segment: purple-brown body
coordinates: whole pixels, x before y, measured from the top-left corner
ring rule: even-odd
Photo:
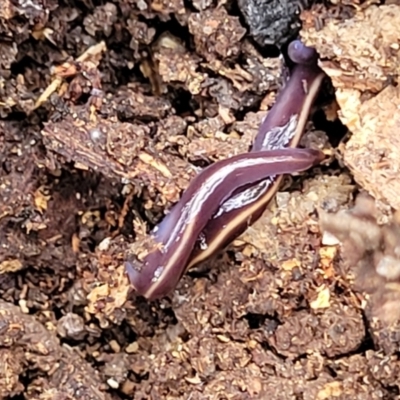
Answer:
[[[288,48],[288,54],[292,61],[296,63],[292,69],[290,77],[284,88],[280,93],[275,104],[264,119],[255,138],[251,151],[270,150],[281,148],[297,147],[303,133],[310,111],[323,79],[324,74],[317,64],[317,52],[312,48],[306,47],[299,41],[293,41]],[[210,220],[200,235],[190,258],[189,268],[205,260],[219,249],[224,247],[242,233],[262,215],[268,205],[269,201],[278,189],[283,176],[275,176],[271,182],[271,177],[245,189],[240,189],[220,206],[219,210]],[[221,230],[222,225],[225,229]]]
[[[288,48],[288,56],[295,64],[291,71],[290,78],[283,89],[278,96],[275,104],[268,113],[261,125],[253,143],[251,151],[281,148],[288,147],[297,147],[303,133],[310,111],[323,79],[325,75],[322,70],[318,67],[317,60],[317,54],[314,49],[305,46],[299,41],[293,41]]]
[[[150,300],[166,294],[175,287],[187,267],[191,252],[199,235],[222,203],[230,197],[238,188],[248,185],[252,185],[270,176],[269,185],[273,184],[276,176],[288,173],[303,171],[320,162],[323,158],[321,151],[310,149],[278,149],[276,150],[264,151],[242,154],[214,163],[196,176],[182,196],[180,200],[153,233],[155,246],[139,265],[128,264],[127,269],[131,282],[137,291]]]
[[[261,215],[278,189],[283,174],[303,171],[320,162],[323,157],[321,152],[309,149],[295,149],[302,135],[311,107],[320,87],[324,75],[316,63],[317,58],[314,50],[306,47],[298,40],[289,45],[288,56],[296,63],[291,72],[290,78],[263,122],[255,139],[251,151],[216,163],[203,170],[191,183],[179,201],[151,234],[154,245],[142,261],[126,262],[128,277],[136,291],[148,299],[154,299],[165,295],[175,288],[182,275],[187,269],[211,256],[240,234]]]

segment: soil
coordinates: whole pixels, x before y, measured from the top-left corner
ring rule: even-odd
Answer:
[[[399,399],[400,287],[400,234],[398,168],[398,143],[400,37],[398,32],[400,7],[397,1],[316,1],[279,1],[145,0],[3,0],[0,12],[0,398],[8,400],[121,399],[236,399]],[[298,35],[321,54],[321,66],[331,80],[336,102],[322,102],[308,125],[303,143],[318,142],[331,157],[322,165],[287,180],[260,220],[205,265],[186,273],[173,293],[152,303],[135,294],[125,274],[124,261],[132,245],[158,223],[200,169],[214,162],[247,151],[260,124],[281,88],[285,73],[279,50]]]

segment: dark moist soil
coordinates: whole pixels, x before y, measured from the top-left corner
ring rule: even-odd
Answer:
[[[334,212],[350,206],[358,189],[348,171],[334,162],[287,180],[264,216],[241,237],[202,268],[186,273],[174,294],[153,303],[133,294],[122,266],[131,244],[147,233],[179,197],[199,168],[247,150],[281,83],[283,72],[278,48],[296,36],[300,27],[299,13],[312,2],[255,1],[217,2],[210,0],[116,0],[109,2],[86,0],[2,0],[0,11],[0,399],[191,399],[399,399],[398,327],[392,320],[389,327],[376,321],[385,301],[382,289],[374,299],[379,305],[374,308],[364,295],[365,286],[383,287],[381,281],[373,280],[374,268],[356,269],[358,277],[368,270],[372,281],[355,279],[343,262],[339,247],[322,245],[317,211]],[[336,145],[345,131],[338,123],[328,122],[322,112],[308,128],[308,139]],[[342,20],[355,14],[351,5],[314,5],[315,12],[308,12],[308,23],[323,24],[325,14]]]

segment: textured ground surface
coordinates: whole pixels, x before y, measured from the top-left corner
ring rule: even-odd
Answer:
[[[379,6],[373,1],[335,1],[311,5],[309,1],[292,1],[289,8],[282,1],[216,2],[209,0],[117,0],[109,1],[3,0],[0,16],[0,399],[191,399],[399,399],[399,297],[400,217],[389,208],[399,209],[398,140],[400,105],[398,90],[400,36],[398,32],[400,9],[395,0]],[[335,117],[334,106],[321,110],[309,127],[308,139],[331,143],[339,160],[287,181],[263,217],[204,269],[187,273],[171,296],[151,304],[131,293],[122,263],[130,243],[160,220],[164,210],[174,204],[199,167],[247,150],[265,112],[272,105],[281,81],[281,65],[276,48],[295,36],[302,21],[302,40],[316,47],[322,56],[321,66],[333,80],[341,122],[351,130],[344,141],[341,123],[327,121]],[[379,201],[359,197],[354,207],[354,198],[364,188]],[[274,11],[260,21],[260,8]]]

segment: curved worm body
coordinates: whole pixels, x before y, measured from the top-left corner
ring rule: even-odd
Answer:
[[[151,234],[151,245],[142,261],[126,262],[126,268],[130,281],[138,293],[149,299],[153,299],[167,295],[178,283],[182,275],[187,269],[209,257],[225,246],[259,218],[278,189],[283,174],[303,171],[320,162],[323,158],[322,153],[316,150],[287,148],[297,146],[303,133],[311,108],[325,75],[317,66],[317,55],[314,49],[306,47],[299,40],[290,44],[288,48],[288,56],[296,64],[291,69],[290,78],[263,122],[255,139],[250,153],[240,155],[215,163],[201,172],[191,183],[180,200]]]
[[[202,171],[191,183],[180,200],[152,234],[154,245],[142,263],[127,263],[126,267],[130,281],[138,293],[149,299],[154,299],[165,295],[175,287],[190,263],[189,260],[198,237],[222,204],[239,188],[263,181],[265,186],[271,189],[277,181],[276,177],[283,174],[303,171],[320,162],[323,158],[322,153],[316,150],[308,149],[279,149],[242,154],[215,163]],[[224,230],[225,226],[219,226],[219,230]],[[247,214],[251,216],[250,208]],[[270,192],[269,197],[274,193]]]
[[[190,258],[188,269],[204,261],[226,246],[233,240],[239,236],[250,226],[259,219],[278,190],[283,177],[282,175],[274,175],[262,181],[257,184],[250,187],[236,195],[220,206],[217,214],[213,216],[200,234]]]
[[[293,41],[288,48],[288,55],[295,64],[292,70],[289,80],[279,95],[276,102],[265,118],[254,141],[251,151],[269,150],[297,146],[301,138],[314,101],[325,75],[317,64],[317,53],[313,48],[307,47],[299,41]],[[219,207],[218,211],[209,221],[199,237],[189,262],[189,268],[203,261],[225,246],[242,233],[261,216],[279,187],[282,177],[276,176],[273,181],[269,178],[247,188],[239,190]]]

